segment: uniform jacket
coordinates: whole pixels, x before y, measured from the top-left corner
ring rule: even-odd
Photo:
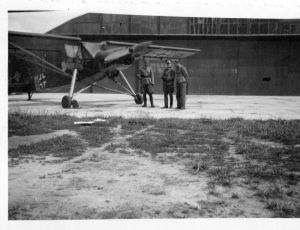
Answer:
[[[139,74],[142,79],[142,84],[144,85],[153,84],[154,86],[154,75],[152,70],[150,66],[149,66],[145,68],[144,67],[139,69]]]
[[[174,84],[175,76],[175,71],[171,68],[168,68],[164,69],[164,70],[163,74],[161,78],[162,78],[164,84],[168,85],[172,85]]]
[[[186,69],[183,65],[179,64],[178,68],[177,66],[175,70],[176,76],[176,83],[185,83],[187,82],[189,77],[188,73]]]

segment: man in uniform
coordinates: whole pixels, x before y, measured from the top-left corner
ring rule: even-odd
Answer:
[[[141,78],[142,83],[143,99],[144,103],[142,107],[147,107],[147,99],[146,94],[148,94],[150,99],[151,107],[155,107],[153,101],[153,95],[152,95],[154,91],[154,76],[153,72],[146,59],[143,59],[143,62],[138,72],[137,76],[140,80]]]
[[[178,59],[176,59],[175,62],[175,66],[176,84],[176,93],[177,105],[177,109],[185,109],[185,106],[187,89],[189,81],[189,76],[187,71],[185,67],[180,63]]]
[[[170,98],[170,108],[173,108],[173,95],[174,89],[175,71],[172,69],[172,65],[170,60],[167,60],[166,65],[167,63],[167,67],[164,70],[162,77],[161,77],[163,81],[164,102],[164,107],[162,108],[168,108],[168,94]]]

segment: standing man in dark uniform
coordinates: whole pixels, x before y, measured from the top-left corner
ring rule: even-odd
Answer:
[[[173,108],[173,98],[174,88],[175,72],[172,68],[172,65],[170,60],[167,60],[166,65],[167,63],[167,67],[164,70],[162,77],[161,77],[163,81],[164,102],[164,107],[162,108],[168,108],[168,94],[170,98],[170,108]]]
[[[137,77],[142,80],[142,85],[143,99],[144,103],[142,107],[147,107],[147,99],[146,94],[148,94],[150,99],[151,107],[155,107],[153,101],[153,95],[152,95],[154,91],[154,75],[151,67],[149,66],[147,61],[145,60],[147,59],[143,59],[143,62],[138,72]]]
[[[175,65],[176,83],[176,93],[177,105],[177,109],[185,109],[186,97],[187,90],[189,81],[189,76],[187,71],[185,67],[180,63],[178,59],[176,59],[175,61]]]

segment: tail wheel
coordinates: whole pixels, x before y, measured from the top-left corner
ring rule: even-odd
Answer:
[[[71,107],[71,103],[72,101],[70,96],[66,95],[62,98],[62,99],[61,103],[63,108],[70,108]]]
[[[142,104],[143,102],[143,98],[141,94],[136,94],[134,99],[136,104]]]
[[[79,104],[77,100],[72,100],[71,103],[72,107],[75,108],[79,108]]]

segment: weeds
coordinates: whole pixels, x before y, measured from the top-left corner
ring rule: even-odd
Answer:
[[[213,168],[208,171],[208,174],[212,183],[219,184],[223,186],[231,186],[232,181],[231,177],[232,178],[231,174],[232,170],[229,166],[224,166],[226,167],[219,167]]]
[[[299,215],[299,206],[298,208],[293,205],[294,204],[289,204],[283,201],[275,200],[271,200],[273,201],[268,201],[266,205],[266,208],[274,212],[275,213],[275,217],[295,217]]]
[[[78,127],[76,131],[80,133],[81,138],[88,142],[89,146],[92,147],[99,147],[106,142],[108,142],[113,136],[113,132],[107,127],[106,126],[94,125],[95,126],[85,127]]]
[[[245,137],[251,137],[264,140],[268,140],[278,142],[289,145],[299,144],[300,134],[300,124],[299,120],[269,120],[265,121],[255,120],[248,121],[244,120],[241,120],[237,122],[233,122],[233,126],[232,128]]]
[[[80,134],[81,138],[87,142],[92,147],[98,147],[112,138],[113,134],[109,128],[114,127],[119,119],[115,118],[109,119],[108,122],[102,123],[97,123],[92,126],[80,126],[74,125],[74,122],[78,120],[78,118],[65,115],[40,115],[24,114],[16,112],[13,113],[9,113],[8,125],[9,129],[8,136],[17,135],[21,135],[19,136],[47,133],[53,132],[55,130],[59,130],[66,129],[73,130]],[[93,120],[96,118],[83,118],[80,120]]]
[[[239,195],[237,193],[233,193],[231,197],[233,199],[239,199]]]
[[[275,180],[280,178],[284,178],[291,183],[294,183],[299,180],[299,176],[291,172],[299,172],[300,168],[300,157],[297,149],[289,146],[285,148],[276,148],[250,143],[243,143],[238,145],[236,153],[243,155],[246,159],[250,160],[245,163],[244,168],[241,172],[253,178],[257,178],[267,180]],[[259,164],[252,163],[254,161],[260,162]]]
[[[123,148],[127,146],[123,144],[114,144],[112,143],[108,145],[105,149],[106,151],[113,152],[117,152],[115,151],[119,148]]]
[[[121,124],[123,133],[132,133],[136,131],[140,130],[147,127],[151,125],[155,122],[155,120],[143,118],[133,119],[134,118],[128,119],[122,119],[122,118],[117,122]]]
[[[52,132],[51,131],[71,128],[75,119],[74,117],[70,117],[66,115],[50,115],[52,116],[44,115],[35,115],[28,113],[24,114],[18,112],[8,113],[8,136],[19,135],[19,136],[26,135],[40,134]]]
[[[274,185],[274,187],[269,188],[262,190],[259,191],[254,195],[265,199],[276,198],[283,198],[284,193],[278,186]]]
[[[241,175],[249,176],[249,177],[272,181],[281,178],[283,175],[283,170],[277,166],[267,165],[259,165],[247,164],[245,168],[245,170],[240,171],[240,175],[243,176]]]
[[[62,136],[43,141],[34,144],[28,145],[24,145],[17,147],[19,148],[9,150],[8,155],[13,158],[27,156],[32,154],[33,155],[41,156],[52,155],[55,157],[72,158],[82,154],[83,151],[85,150],[86,146],[81,140],[75,137],[68,135],[64,135]]]

